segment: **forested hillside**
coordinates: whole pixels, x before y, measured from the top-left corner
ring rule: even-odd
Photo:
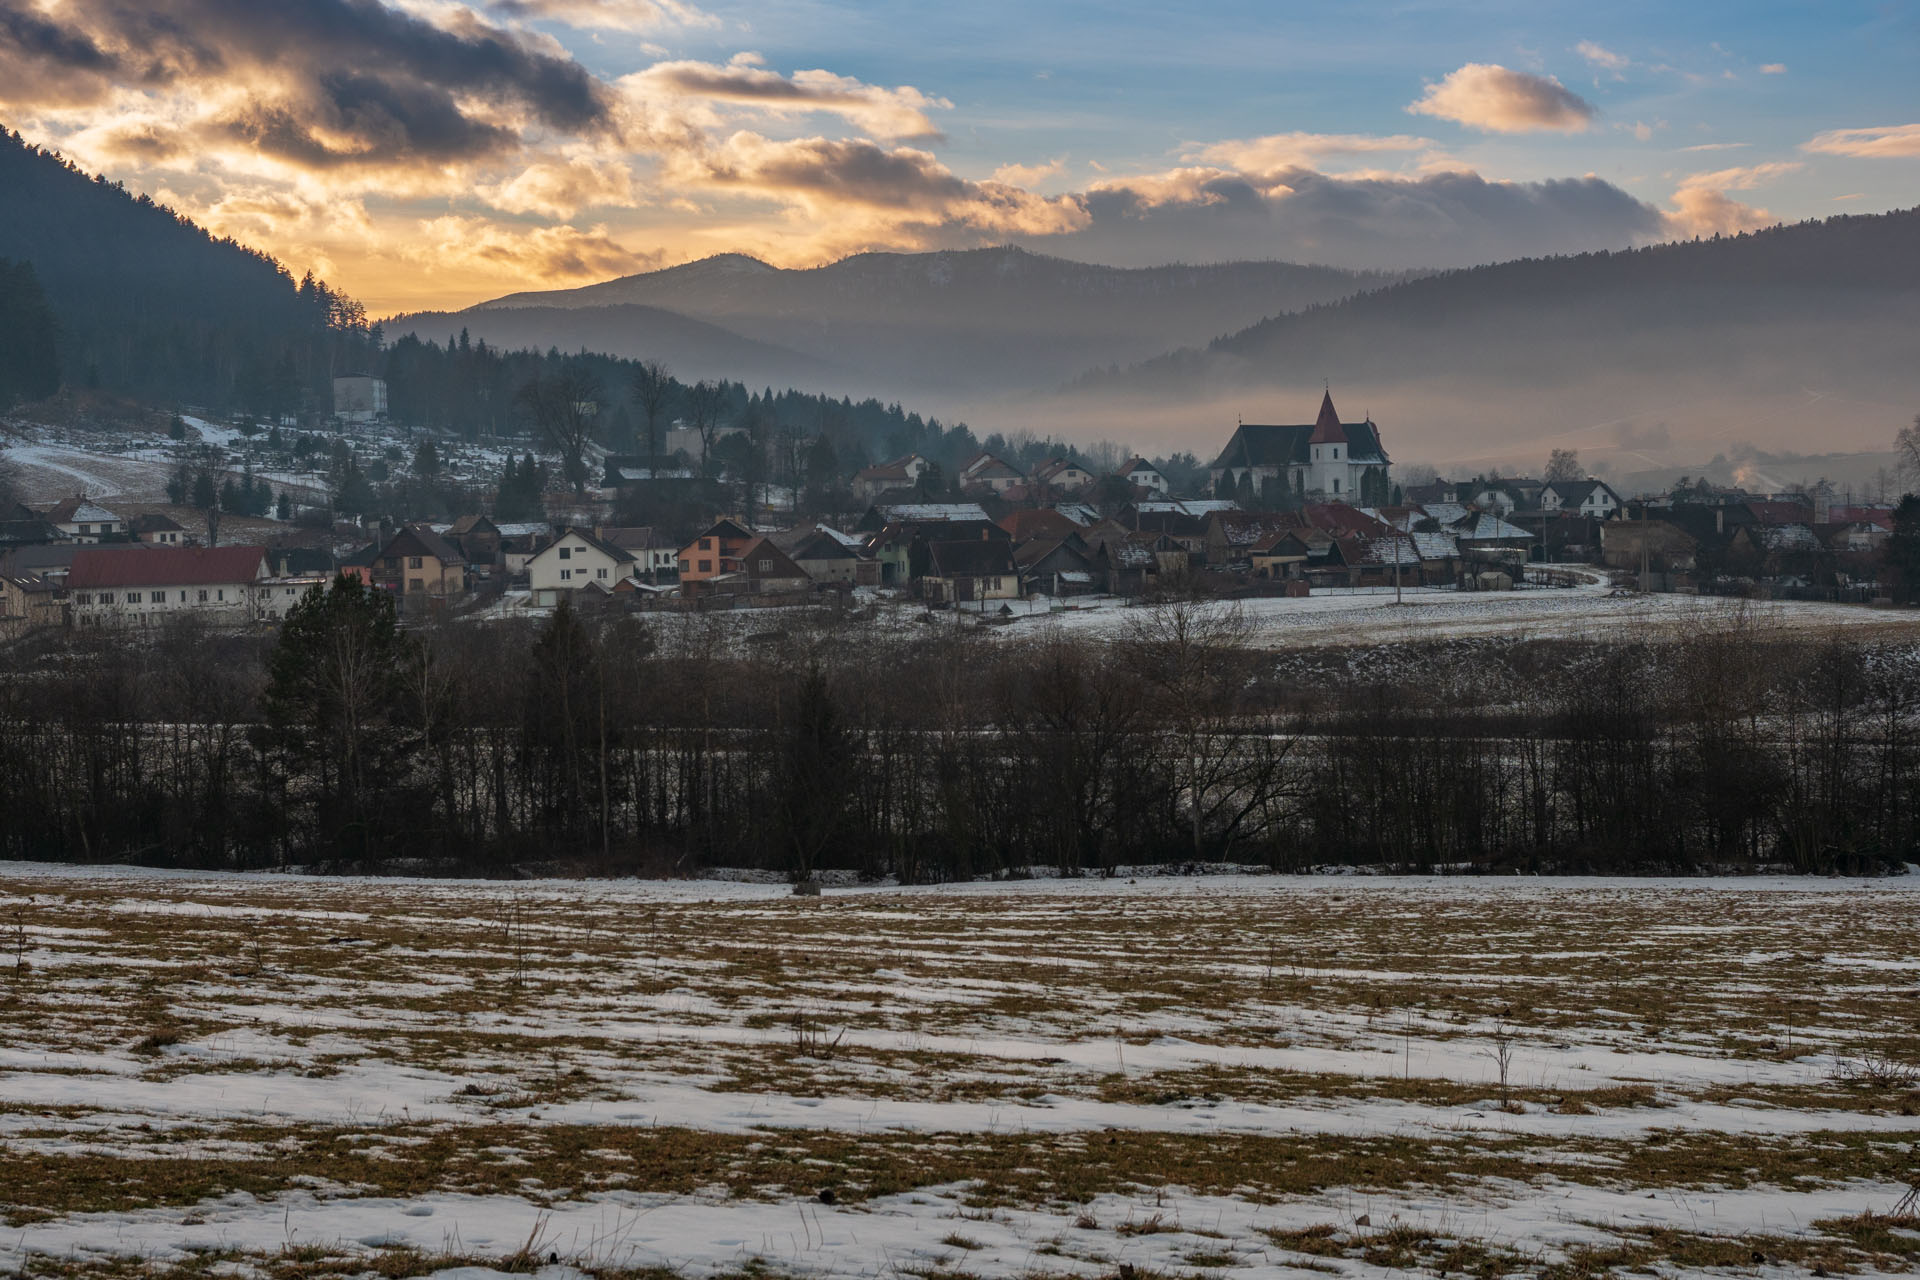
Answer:
[[[154,403],[185,403],[262,413],[291,413],[316,403],[325,409],[331,375],[360,365],[372,354],[363,308],[310,277],[297,282],[275,259],[231,240],[219,239],[143,194],[136,195],[29,143],[16,133],[0,129],[0,258],[30,263],[57,322],[58,375],[69,385],[101,389]]]
[[[1878,215],[1844,216],[1733,236],[1563,257],[1521,260],[1438,274],[1262,321],[1200,349],[1176,352],[1121,373],[1089,373],[1082,386],[1183,391],[1202,381],[1301,382],[1329,375],[1377,386],[1432,377],[1499,380],[1500,386],[1549,383],[1594,374],[1706,374],[1792,384],[1854,376],[1876,382],[1908,368],[1914,321],[1920,320],[1920,209]]]

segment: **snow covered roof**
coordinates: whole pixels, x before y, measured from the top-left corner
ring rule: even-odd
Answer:
[[[1473,541],[1485,541],[1505,539],[1533,539],[1535,535],[1490,513],[1473,513],[1447,527],[1459,539]]]
[[[1467,516],[1467,508],[1462,504],[1450,502],[1434,502],[1421,505],[1427,516],[1444,526],[1451,525]]]
[[[1078,525],[1083,527],[1093,525],[1099,522],[1101,518],[1098,512],[1086,503],[1063,502],[1055,504],[1053,509]]]
[[[976,503],[951,503],[947,504],[885,504],[878,507],[886,523],[930,523],[973,520],[988,521],[989,517],[984,509]]]
[[[1442,532],[1416,532],[1407,535],[1411,538],[1421,560],[1440,560],[1456,558],[1458,554],[1457,542],[1453,536]]]
[[[1232,500],[1214,499],[1195,499],[1182,501],[1164,500],[1145,501],[1138,504],[1136,509],[1143,514],[1182,514],[1204,519],[1208,515],[1216,511],[1229,511],[1238,510],[1238,504]]]

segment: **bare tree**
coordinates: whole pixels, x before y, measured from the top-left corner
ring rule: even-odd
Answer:
[[[1544,478],[1550,482],[1577,481],[1585,476],[1576,450],[1556,448],[1551,451],[1546,467]]]
[[[549,374],[537,375],[520,389],[517,398],[532,418],[535,425],[561,456],[564,476],[576,494],[584,493],[586,478],[585,453],[591,441],[598,408],[599,383],[583,363],[572,362]]]
[[[648,360],[636,366],[631,376],[631,388],[634,401],[644,416],[646,427],[647,452],[650,458],[659,456],[659,425],[672,395],[673,379],[667,368],[658,361]]]
[[[1920,480],[1920,414],[1916,414],[1913,423],[1899,431],[1895,439],[1896,468],[1901,484],[1910,491]]]
[[[724,384],[703,379],[687,390],[688,410],[701,440],[701,461],[703,468],[710,460],[721,413],[727,398]]]

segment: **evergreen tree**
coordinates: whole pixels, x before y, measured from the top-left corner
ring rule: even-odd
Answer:
[[[0,411],[20,402],[43,398],[57,391],[61,382],[56,320],[32,263],[0,258]]]

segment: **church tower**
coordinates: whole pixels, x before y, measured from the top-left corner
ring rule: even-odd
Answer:
[[[1352,476],[1348,437],[1327,389],[1309,443],[1310,457],[1306,487],[1310,492],[1317,492],[1333,497],[1351,500]]]

